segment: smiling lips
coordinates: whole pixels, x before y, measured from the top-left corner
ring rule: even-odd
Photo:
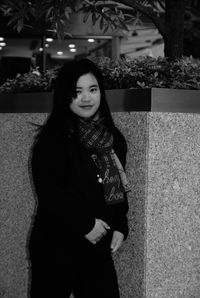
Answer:
[[[83,106],[79,106],[84,109],[89,109],[93,107],[93,105],[85,105]]]

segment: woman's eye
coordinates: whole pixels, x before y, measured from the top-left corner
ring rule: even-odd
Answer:
[[[97,92],[98,88],[97,90],[97,87],[93,87],[95,88],[91,88],[90,91],[91,92],[93,93]]]
[[[77,96],[81,94],[81,91],[80,90],[76,90],[76,94]]]

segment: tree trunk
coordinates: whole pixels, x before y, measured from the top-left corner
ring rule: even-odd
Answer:
[[[165,32],[164,36],[165,50],[164,48],[165,57],[167,57],[171,60],[173,60],[177,58],[181,58],[183,55],[183,50],[184,28],[184,24],[185,4],[185,0],[166,0],[165,3],[166,8],[165,17]]]

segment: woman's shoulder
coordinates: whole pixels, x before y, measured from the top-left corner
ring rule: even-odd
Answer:
[[[49,159],[54,160],[62,157],[67,154],[67,150],[70,145],[70,141],[65,134],[57,131],[57,132],[53,130],[51,131],[45,132],[41,132],[36,138],[34,143],[32,147],[32,155],[37,157],[41,159],[47,160]]]

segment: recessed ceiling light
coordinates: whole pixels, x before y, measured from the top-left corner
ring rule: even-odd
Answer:
[[[46,38],[46,41],[49,42],[53,42],[53,38]]]
[[[59,56],[63,55],[63,52],[61,51],[59,51],[58,50],[57,55],[61,55]]]
[[[75,48],[75,45],[73,44],[69,44],[69,48]]]
[[[0,42],[0,46],[4,47],[5,45],[6,47],[6,43],[4,42]]]
[[[46,48],[49,47],[49,44],[46,43],[45,46]]]
[[[91,43],[95,41],[95,39],[91,38],[90,39],[89,37],[88,42],[92,42]]]
[[[39,51],[43,51],[43,48],[41,47],[40,46]]]
[[[0,41],[4,41],[4,37],[0,37]]]
[[[78,51],[74,48],[71,48],[70,50],[71,52],[75,52]]]

